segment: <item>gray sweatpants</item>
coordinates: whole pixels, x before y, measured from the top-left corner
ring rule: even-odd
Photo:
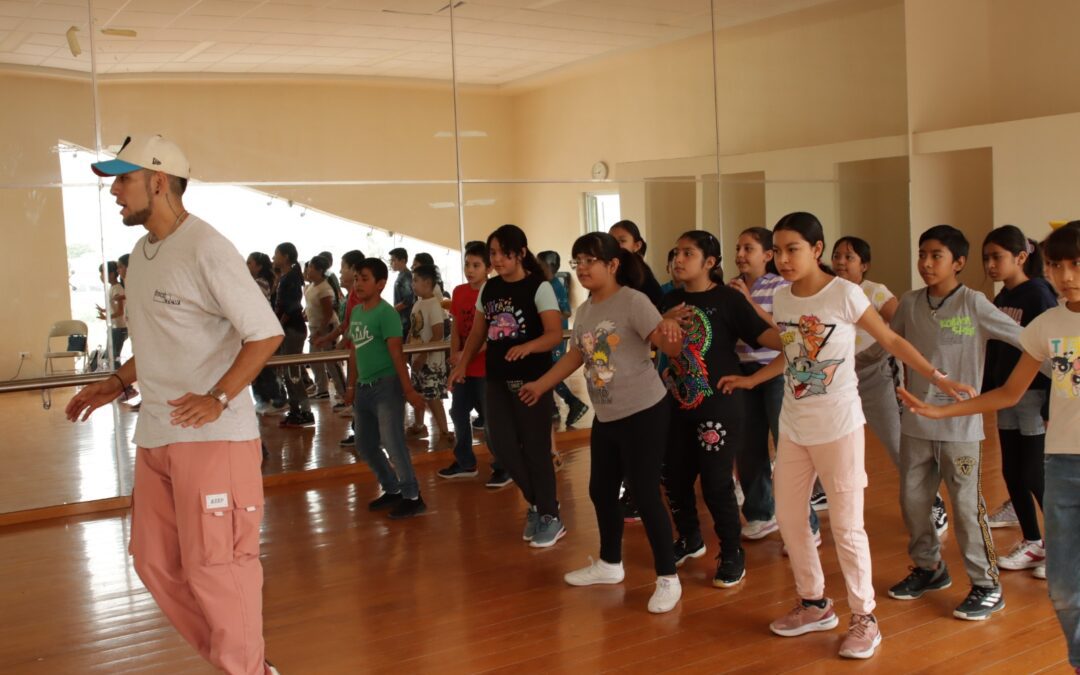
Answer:
[[[858,384],[858,391],[867,425],[883,445],[896,467],[900,469],[899,451],[901,430],[900,423],[900,409],[895,391],[899,383],[899,376],[894,377],[892,360],[887,357],[871,362],[857,370]]]
[[[955,528],[957,541],[965,561],[965,567],[973,586],[994,587],[999,584],[995,551],[986,516],[986,507],[981,490],[981,442],[929,441],[902,434],[900,449],[901,506],[904,519],[910,534],[909,553],[915,565],[924,569],[934,569],[941,560],[941,543],[929,516],[939,484],[944,481],[953,506],[950,521]]]

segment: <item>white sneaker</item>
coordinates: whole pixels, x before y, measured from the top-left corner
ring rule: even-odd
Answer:
[[[624,578],[624,569],[622,563],[614,564],[608,563],[602,560],[595,560],[590,556],[590,564],[586,567],[566,573],[563,578],[567,584],[574,586],[587,586],[599,584],[616,584],[622,582]]]
[[[662,576],[657,578],[655,590],[648,603],[648,612],[656,614],[670,612],[678,603],[682,595],[681,583],[676,575],[671,576]]]
[[[1010,570],[1018,570],[1035,568],[1045,564],[1046,553],[1042,541],[1036,541],[1020,540],[1009,554],[998,559],[998,566],[1003,569]]]
[[[1032,576],[1035,578],[1045,580],[1046,578],[1046,568],[1045,564],[1042,564],[1032,569]]]
[[[741,533],[743,538],[749,540],[756,540],[761,539],[778,530],[778,525],[775,517],[764,521],[760,520],[750,521],[743,527]]]
[[[988,517],[988,523],[990,528],[1015,527],[1019,527],[1018,519],[1013,506],[1011,500],[1006,502],[996,511]]]
[[[814,534],[814,543],[816,548],[820,548],[822,544],[822,536],[820,530]],[[782,548],[782,554],[785,556],[789,556],[788,548],[785,543]]]

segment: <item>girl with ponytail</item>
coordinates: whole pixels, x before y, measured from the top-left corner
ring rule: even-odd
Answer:
[[[694,484],[700,473],[703,496],[721,545],[713,585],[721,589],[735,586],[745,577],[745,555],[740,543],[741,526],[732,473],[735,457],[742,453],[747,436],[744,431],[746,392],[724,397],[714,386],[722,376],[740,374],[736,343],[740,339],[753,348],[763,345],[778,351],[781,347],[778,331],[761,317],[741,293],[725,285],[722,274],[720,243],[712,233],[694,230],[685,233],[678,239],[672,267],[673,278],[681,287],[664,296],[661,310],[681,321],[686,333],[679,353],[672,357],[662,376],[674,403],[665,467],[665,484],[678,535],[674,545],[677,564],[704,555],[705,549],[698,518]]]
[[[644,257],[647,250],[647,242],[642,238],[639,227],[631,220],[623,220],[616,223],[609,228],[609,233],[617,242],[619,247],[637,256],[641,261],[645,276],[641,292],[645,293],[657,308],[664,294],[660,284],[649,267],[644,261]]]
[[[1035,502],[1042,508],[1044,480],[1043,464],[1046,429],[1041,411],[1046,403],[1050,384],[1049,379],[1040,373],[1032,382],[1017,404],[999,411],[997,415],[998,433],[1002,457],[1001,468],[1013,511],[1022,531],[1022,538],[1008,555],[998,558],[999,567],[1006,570],[1034,568],[1044,563],[1045,553]],[[983,241],[983,260],[986,273],[993,281],[1003,283],[1003,288],[994,299],[994,304],[1025,328],[1037,317],[1058,304],[1054,291],[1043,275],[1043,262],[1039,246],[1014,225],[1005,225],[991,231]],[[988,340],[983,391],[1003,386],[1021,357],[1021,351],[1003,341]],[[1009,504],[990,517],[991,526],[1009,523]]]
[[[537,398],[536,405],[526,405],[517,395],[523,384],[541,378],[551,367],[551,351],[562,341],[561,318],[555,293],[528,245],[525,233],[515,225],[507,224],[496,229],[487,239],[490,262],[497,275],[487,280],[478,296],[476,317],[457,364],[448,379],[451,386],[465,380],[467,366],[486,342],[485,416],[489,446],[498,460],[508,471],[529,504],[523,536],[534,547],[550,547],[566,533],[559,515],[554,466],[551,459],[551,419],[554,404],[550,390]]]
[[[297,354],[302,352],[307,336],[307,325],[303,309],[304,279],[298,260],[298,252],[294,244],[284,241],[276,247],[272,260],[275,269],[280,275],[274,298],[274,310],[284,330],[284,339],[279,349],[279,354]],[[296,428],[315,425],[303,378],[303,368],[299,366],[284,367],[284,377],[290,410],[280,423],[281,427]]]
[[[640,512],[652,550],[657,577],[655,592],[647,605],[650,612],[661,613],[673,609],[682,595],[671,544],[670,522],[660,494],[661,470],[670,413],[666,392],[649,355],[654,347],[675,355],[682,345],[682,330],[674,319],[664,319],[640,290],[644,277],[641,258],[621,248],[611,234],[589,233],[574,241],[571,264],[580,282],[591,295],[577,310],[570,350],[542,377],[523,386],[518,395],[530,406],[584,364],[587,387],[596,415],[591,434],[591,471],[589,489],[600,532],[599,560],[565,575],[565,582],[574,586],[620,583],[624,577],[622,558],[623,515],[619,503],[620,486],[624,478]]]

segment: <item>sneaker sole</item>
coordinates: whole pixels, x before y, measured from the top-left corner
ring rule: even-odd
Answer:
[[[475,472],[467,472],[445,475],[441,472],[437,472],[437,476],[444,479],[450,480],[470,478],[475,478],[479,473],[474,471]]]
[[[535,538],[530,541],[530,547],[539,548],[545,548],[554,546],[554,544],[567,534],[564,526],[550,542],[537,542]]]
[[[693,552],[688,553],[676,560],[676,568],[681,566],[690,559],[695,558],[699,558],[705,555],[706,551],[706,547],[702,546],[701,548]]]
[[[990,521],[988,524],[991,529],[994,529],[1010,527],[1019,527],[1018,521],[1002,522],[996,522]]]
[[[949,589],[952,585],[951,578],[945,584],[938,586],[928,587],[917,594],[904,595],[894,594],[891,588],[888,592],[889,597],[898,600],[913,600],[921,598],[926,593],[932,591]]]
[[[814,632],[822,632],[834,629],[839,625],[839,619],[835,614],[829,618],[821,621],[803,625],[794,629],[777,629],[771,623],[769,627],[774,634],[784,637],[795,637]]]
[[[881,644],[882,638],[879,632],[869,649],[863,651],[857,652],[849,650],[841,650],[838,655],[845,658],[858,659],[870,659],[875,653],[877,647]]]
[[[390,513],[387,517],[392,520],[402,520],[418,516],[426,512],[427,510],[426,505],[417,510],[407,514],[398,514]]]
[[[624,517],[623,519],[624,523],[634,523],[641,522],[641,519],[642,520],[640,516],[636,516],[634,517]]]
[[[768,528],[753,534],[749,534],[744,530],[741,534],[742,538],[747,540],[754,541],[762,539],[771,534],[779,531],[778,525],[775,525],[770,528]]]
[[[508,485],[514,481],[510,479],[504,482],[496,483],[489,482],[485,483],[485,487],[489,489],[496,489],[504,487]]]
[[[679,597],[669,606],[655,606],[650,603],[647,607],[650,614],[662,614],[667,613],[675,609],[678,605],[681,598],[681,588],[680,590]]]
[[[733,587],[741,583],[746,578],[746,571],[744,569],[740,577],[734,581],[722,580],[714,578],[712,582],[713,587],[724,589]]]
[[[1041,573],[1038,572],[1038,568],[1032,569],[1032,577],[1042,580],[1046,580],[1046,573],[1044,568]]]
[[[956,618],[971,621],[983,621],[989,619],[994,614],[1004,609],[1005,607],[1005,603],[1003,599],[1001,604],[984,612],[981,611],[977,614],[965,614],[958,610],[954,610],[953,615]]]
[[[1032,561],[1021,563],[1012,563],[999,559],[997,562],[1000,569],[1016,571],[1019,570],[1033,569],[1042,565],[1045,565],[1045,559],[1040,561]]]
[[[598,580],[592,580],[582,583],[578,583],[571,581],[566,577],[569,575],[564,575],[564,580],[568,585],[576,587],[585,587],[595,585],[612,585],[621,583],[624,580],[625,576],[621,576],[617,579],[613,578]]]

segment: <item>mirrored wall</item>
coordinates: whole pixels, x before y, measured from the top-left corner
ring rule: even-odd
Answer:
[[[826,225],[828,238],[857,233],[883,252],[871,273],[898,293],[911,287],[909,207],[909,134],[904,0],[895,0],[372,0],[0,0],[0,87],[8,103],[0,112],[0,237],[7,253],[2,313],[10,319],[0,341],[0,378],[38,377],[46,372],[45,353],[69,348],[66,335],[46,342],[52,326],[72,319],[86,324],[86,351],[110,350],[109,263],[128,253],[143,230],[124,228],[108,187],[87,169],[132,133],[161,132],[178,142],[191,160],[193,179],[184,203],[228,236],[245,255],[291,240],[305,260],[324,250],[339,256],[352,248],[384,258],[395,245],[433,254],[449,288],[460,282],[460,247],[506,222],[523,226],[534,250],[555,249],[567,260],[575,237],[626,218],[638,223],[648,243],[646,258],[663,282],[666,253],[683,230],[706,229],[722,236],[725,271],[734,276],[734,242],[742,229],[770,225],[789,210],[813,210]],[[47,411],[38,393],[0,395],[0,419],[12,432],[4,448],[10,469],[0,486],[0,513],[128,494],[135,411],[127,402],[101,409],[81,428],[66,423],[61,412],[72,391],[57,390]],[[353,453],[337,446],[348,425],[326,404],[314,429],[278,431],[275,418],[264,418],[270,473],[353,463]],[[54,370],[84,368],[83,360],[55,359]],[[573,304],[584,299],[580,286],[570,280]]]

